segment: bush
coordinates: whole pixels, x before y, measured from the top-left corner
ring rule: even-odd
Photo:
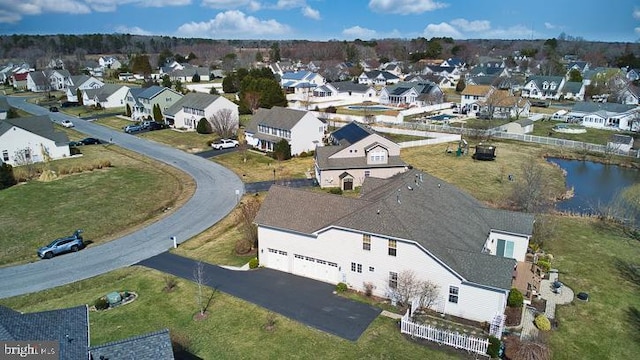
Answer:
[[[374,290],[375,286],[373,283],[369,282],[364,282],[363,285],[365,293],[366,296],[368,297],[372,296],[373,288]]]
[[[336,291],[339,292],[344,292],[348,290],[348,286],[344,283],[341,282],[336,285]]]
[[[333,113],[335,114],[337,112],[337,108],[334,106],[330,106],[325,109],[325,113]]]
[[[249,261],[249,268],[251,269],[255,269],[259,266],[259,262],[257,258],[254,258]]]
[[[487,349],[487,355],[488,355],[492,358],[498,358],[499,356],[501,345],[501,340],[493,336],[489,336],[489,345]]]
[[[516,288],[512,288],[509,293],[507,301],[507,305],[510,307],[522,307],[523,305],[524,297],[522,293],[517,289]]]
[[[196,129],[197,133],[202,134],[210,134],[213,132],[211,124],[206,118],[201,118],[198,123]]]
[[[544,259],[540,259],[537,261],[537,265],[545,272],[549,272],[551,267],[551,265],[550,261]]]
[[[308,152],[304,151],[302,152],[298,155],[298,157],[303,158],[309,157],[310,156]]]
[[[97,310],[104,310],[109,308],[109,304],[107,300],[103,297],[101,297],[94,302],[94,305]]]
[[[544,331],[550,331],[551,329],[551,324],[548,318],[543,314],[540,314],[535,317],[534,323],[539,330]]]
[[[343,192],[341,188],[337,187],[333,187],[335,188],[330,188],[328,192],[331,194],[342,195]]]

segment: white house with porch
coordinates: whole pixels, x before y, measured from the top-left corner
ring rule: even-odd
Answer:
[[[322,146],[322,142],[326,126],[313,112],[286,108],[274,106],[270,109],[261,108],[254,114],[251,121],[245,130],[245,138],[248,144],[257,149],[267,152],[273,151],[276,144],[283,139],[289,142],[291,149],[291,154],[295,156],[303,152],[307,152],[315,150],[317,146]]]
[[[344,283],[354,290],[363,291],[370,285],[374,295],[392,299],[397,298],[398,278],[411,271],[419,281],[431,281],[439,290],[431,308],[441,313],[481,322],[489,322],[504,313],[517,260],[523,262],[533,229],[533,215],[488,208],[452,185],[425,173],[413,169],[388,179],[368,178],[364,181],[359,199],[273,185],[268,193],[255,220],[258,227],[258,252],[261,266],[302,276],[333,284]],[[295,209],[296,215],[292,216],[286,209]]]
[[[640,131],[640,108],[634,105],[612,103],[578,102],[572,107],[571,112],[566,115],[567,119],[578,120],[583,126],[587,127],[614,130]]]
[[[48,115],[17,118],[0,120],[0,161],[15,166],[42,162],[48,159],[52,160],[64,158],[70,156],[69,140],[65,132],[56,131],[51,120]]]
[[[202,93],[191,92],[186,94],[166,110],[164,113],[165,122],[170,125],[176,128],[190,130],[195,130],[199,121],[204,118],[211,122],[215,115],[222,122],[235,132],[238,129],[239,119],[238,105],[234,103],[222,96]]]

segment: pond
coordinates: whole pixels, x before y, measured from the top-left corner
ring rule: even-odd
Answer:
[[[626,168],[614,165],[610,165],[587,161],[559,159],[557,158],[549,158],[548,161],[556,164],[566,171],[566,185],[568,189],[574,188],[574,197],[560,202],[556,204],[556,208],[561,211],[589,214],[597,212],[598,207],[602,205],[608,205],[623,189],[640,182],[640,170]]]
[[[350,110],[361,110],[380,111],[393,110],[394,108],[386,106],[380,105],[367,105],[369,106],[361,105],[353,105],[351,106],[347,106],[346,108]]]

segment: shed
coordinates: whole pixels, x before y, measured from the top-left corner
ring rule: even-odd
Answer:
[[[617,153],[623,153],[628,154],[633,147],[634,143],[634,139],[632,136],[619,134],[614,134],[607,143],[607,147],[613,151]]]

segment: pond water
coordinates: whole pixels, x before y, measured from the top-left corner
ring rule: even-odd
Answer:
[[[394,109],[391,107],[389,107],[381,105],[371,105],[367,106],[363,105],[354,105],[350,106],[347,106],[347,109],[354,110],[361,110],[382,111]]]
[[[566,184],[569,189],[573,187],[574,191],[574,197],[556,204],[556,208],[561,211],[565,211],[577,213],[594,213],[600,204],[607,205],[616,197],[619,192],[628,187],[640,182],[640,172],[639,170],[604,164],[587,161],[569,160],[554,158],[549,158],[548,161],[556,164],[566,171]]]

